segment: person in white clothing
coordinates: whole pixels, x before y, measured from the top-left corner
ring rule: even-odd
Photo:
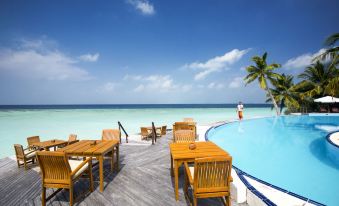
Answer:
[[[242,120],[243,118],[243,111],[244,107],[242,103],[243,102],[239,102],[237,106],[237,111],[239,120]]]

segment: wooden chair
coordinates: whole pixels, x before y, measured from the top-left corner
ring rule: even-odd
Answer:
[[[14,144],[14,147],[17,160],[18,167],[20,168],[20,166],[24,165],[25,170],[27,170],[27,164],[30,163],[34,164],[36,157],[36,151],[34,150],[29,150],[29,148],[23,149],[23,146],[19,144]],[[24,163],[21,163],[22,162]]]
[[[121,136],[120,130],[116,129],[104,129],[102,133],[102,140],[118,140],[120,144]]]
[[[184,117],[183,122],[194,122],[194,119],[192,118],[185,118]]]
[[[179,130],[192,130],[194,132],[194,136],[196,136],[196,126],[195,122],[175,122],[173,125],[173,142],[175,139],[175,132]]]
[[[40,166],[42,177],[42,205],[45,206],[47,201],[49,200],[64,188],[69,190],[69,197],[70,205],[73,205],[73,191],[74,183],[83,175],[81,174],[87,173],[90,181],[89,189],[92,193],[93,189],[92,164],[92,158],[88,158],[84,161],[80,160],[69,160],[65,153],[59,152],[41,151],[37,151],[37,158]],[[52,194],[46,198],[46,188],[59,188]]]
[[[232,182],[231,172],[232,164],[232,156],[223,156],[221,157],[215,157],[197,158],[194,162],[194,166],[189,166],[187,162],[184,163],[185,167],[185,172],[184,193],[188,198],[188,185],[190,185],[192,189],[193,193],[193,205],[196,206],[197,204],[197,199],[200,198],[221,197],[222,201],[225,205],[230,206],[230,182]]]
[[[119,129],[104,129],[102,132],[102,140],[105,141],[114,140],[118,140],[120,144],[121,136],[121,134]],[[111,159],[111,171],[115,170],[114,169],[114,153],[116,150],[116,148],[115,147],[113,153],[111,152],[108,153],[104,156]],[[119,159],[115,160],[118,161],[118,160]]]
[[[176,131],[175,132],[174,139],[173,141],[177,143],[180,142],[195,142],[196,138],[195,139],[194,131],[190,130],[178,130]]]
[[[150,135],[149,131],[147,127],[142,127],[140,128],[141,130],[141,140],[147,139],[145,140],[147,140]]]
[[[30,136],[32,137],[27,137],[27,141],[29,150],[37,150],[38,148],[32,145],[35,143],[40,142],[40,140],[39,136]]]
[[[162,126],[161,129],[161,136],[166,135],[167,130],[167,126],[165,125],[166,126]]]

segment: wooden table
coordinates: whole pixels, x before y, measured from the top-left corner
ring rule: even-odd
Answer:
[[[68,143],[67,141],[54,139],[55,140],[50,140],[46,141],[33,143],[32,146],[33,146],[45,149],[47,151],[49,151],[49,148],[54,147],[61,146],[59,145],[64,145]]]
[[[70,156],[81,156],[94,157],[99,161],[99,165],[100,187],[100,192],[103,192],[104,185],[103,182],[103,162],[105,154],[112,152],[112,156],[111,169],[113,172],[114,164],[114,148],[115,148],[117,159],[117,170],[119,170],[119,140],[109,140],[103,141],[99,140],[82,140],[78,142],[67,146],[58,150],[58,151],[63,152]],[[95,141],[97,142],[94,146],[93,143]]]
[[[222,156],[229,155],[228,153],[215,144],[211,142],[195,142],[196,146],[196,149],[192,150],[189,149],[189,144],[191,143],[171,143],[170,145],[171,161],[171,175],[174,176],[175,184],[175,197],[177,201],[179,197],[178,190],[178,185],[179,167],[185,162],[194,162],[195,158],[209,157],[216,156]]]

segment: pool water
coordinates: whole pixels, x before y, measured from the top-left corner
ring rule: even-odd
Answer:
[[[335,206],[339,205],[339,166],[338,162],[331,158],[330,150],[327,150],[327,143],[326,136],[331,132],[338,130],[339,122],[339,116],[280,116],[282,117],[263,118],[231,123],[211,129],[208,133],[209,140],[214,142],[230,153],[233,157],[233,164],[242,170],[252,175],[269,183],[326,205]]]

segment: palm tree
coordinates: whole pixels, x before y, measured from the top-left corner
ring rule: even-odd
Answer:
[[[289,108],[294,108],[298,109],[300,106],[298,100],[299,102],[299,93],[297,90],[294,86],[293,80],[293,76],[291,75],[287,75],[283,74],[278,77],[277,78],[272,80],[272,85],[275,87],[271,89],[272,96],[273,95],[275,100],[280,106],[280,113],[282,112],[283,108],[285,105]],[[265,101],[267,102],[271,102],[270,96],[266,96],[269,98]]]
[[[254,65],[248,66],[246,69],[249,74],[243,79],[246,83],[246,85],[252,82],[257,79],[258,79],[260,87],[266,91],[270,98],[276,110],[277,115],[281,115],[277,104],[274,98],[268,85],[267,81],[268,79],[271,83],[275,78],[279,77],[279,74],[273,72],[273,71],[282,66],[279,64],[273,63],[269,65],[267,64],[266,60],[267,56],[267,52],[265,52],[262,57],[258,56],[256,56],[252,57],[252,61],[256,64]]]
[[[339,61],[339,46],[335,46],[335,45],[339,39],[339,33],[335,33],[328,37],[325,41],[325,45],[329,47],[326,51],[315,58],[314,60],[318,60],[317,61],[321,60],[325,61],[328,58],[332,59],[332,65],[338,65]]]
[[[302,97],[312,97],[314,98],[322,96],[327,95],[335,96],[338,91],[338,87],[339,71],[333,64],[324,64],[319,61],[306,68],[304,72],[299,75],[298,78],[305,79],[296,86],[300,89],[304,89],[306,91],[302,95]]]

